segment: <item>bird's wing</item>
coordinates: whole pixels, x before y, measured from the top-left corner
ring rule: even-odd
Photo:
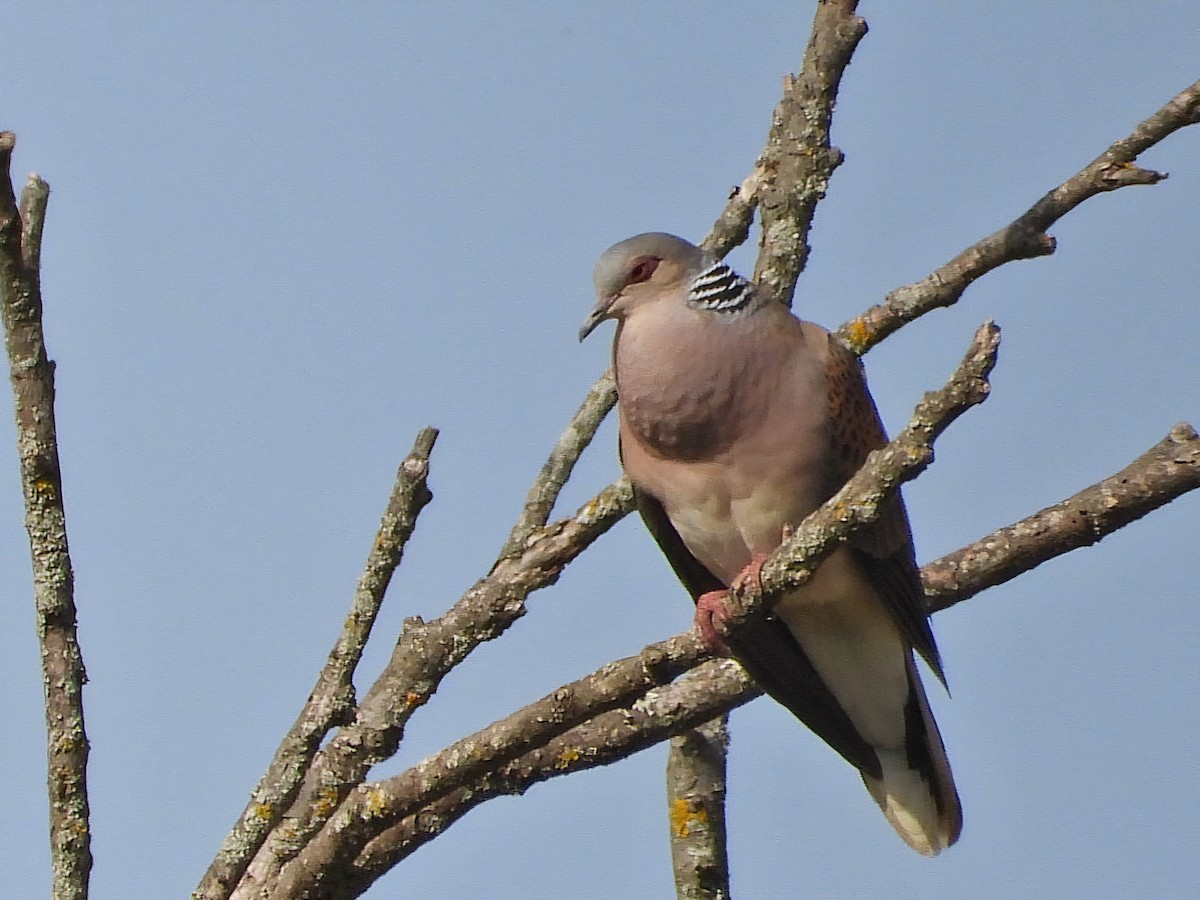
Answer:
[[[879,778],[880,764],[873,748],[865,742],[785,624],[772,613],[745,624],[728,642],[736,658],[764,691],[791,711],[812,731],[861,771]],[[706,592],[720,590],[726,587],[687,549],[658,500],[650,494],[634,487],[635,498],[642,518],[675,572],[694,600]]]
[[[931,630],[906,510],[898,492],[885,505],[877,522],[851,536],[848,544],[907,640],[921,655],[944,684],[945,679],[939,653]],[[830,337],[827,372],[829,403],[828,420],[830,447],[829,495],[837,491],[862,466],[870,452],[886,443],[887,439],[880,417],[868,389],[860,360]]]

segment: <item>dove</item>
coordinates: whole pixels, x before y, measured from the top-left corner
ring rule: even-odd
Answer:
[[[946,753],[916,667],[914,649],[944,684],[943,666],[928,620],[907,513],[898,493],[883,509],[877,522],[855,534],[823,561],[807,583],[785,595],[767,615],[747,623],[723,642],[718,630],[725,593],[738,579],[757,578],[762,561],[780,545],[787,533],[837,491],[887,438],[858,359],[819,326],[801,320],[728,267],[681,237],[648,232],[617,243],[602,254],[593,272],[597,301],[578,334],[581,342],[605,319],[617,321],[612,355],[618,393],[619,449],[642,519],[696,604],[695,625],[709,648],[735,657],[764,690],[856,768],[871,795],[902,839],[920,854],[934,856],[958,840],[962,812]]]

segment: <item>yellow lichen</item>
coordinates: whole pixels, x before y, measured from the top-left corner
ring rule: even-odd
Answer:
[[[702,828],[706,825],[708,820],[707,811],[701,806],[694,807],[686,798],[676,798],[672,802],[669,816],[673,833],[680,838],[685,838],[689,836],[693,827]]]
[[[846,325],[846,331],[849,338],[855,348],[861,350],[867,345],[872,336],[872,332],[870,328],[861,317],[857,317]]]
[[[574,747],[567,747],[560,752],[555,763],[555,769],[567,769],[571,764],[578,761],[581,757],[580,751]]]
[[[335,788],[325,788],[319,792],[313,806],[313,811],[319,816],[326,817],[332,814],[337,807],[338,801],[338,794]]]
[[[378,786],[371,786],[367,791],[365,803],[366,810],[369,815],[377,815],[383,813],[387,806],[387,796],[385,791]]]

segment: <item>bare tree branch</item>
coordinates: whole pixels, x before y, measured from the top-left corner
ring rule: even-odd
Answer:
[[[754,280],[790,306],[796,280],[805,265],[810,251],[807,241],[816,204],[824,197],[833,170],[844,160],[841,151],[830,146],[830,126],[840,80],[860,39],[867,33],[866,22],[854,15],[858,0],[819,0],[800,74],[785,78],[783,96],[775,111],[764,150],[750,175],[731,191],[726,206],[699,246],[719,259],[747,240],[755,211],[763,203],[763,236]],[[767,230],[783,243],[768,243]]]
[[[841,76],[854,51],[867,30],[866,21],[854,15],[857,0],[820,0],[799,77],[788,76],[758,168],[765,173],[757,193],[761,222],[760,247],[753,280],[764,292],[790,307],[797,279],[806,264],[810,249],[807,239],[816,205],[824,197],[834,169],[843,162],[843,153],[830,145],[829,130]]]
[[[544,528],[559,494],[584,449],[588,446],[600,424],[616,402],[615,382],[610,372],[605,374],[592,388],[558,441],[530,490],[522,511],[499,555],[500,560],[513,559],[536,540],[546,537],[549,532]],[[626,484],[618,483],[584,508],[613,508],[618,518],[630,507],[631,495]]]
[[[1090,545],[1191,490],[1200,487],[1200,437],[1188,423],[1178,423],[1164,439],[1119,472],[1057,504],[998,531],[921,569],[930,611],[942,610],[987,588],[1001,584],[1055,556]]]
[[[355,709],[353,676],[391,580],[420,513],[433,497],[428,488],[429,458],[438,433],[428,426],[418,433],[412,450],[399,467],[392,491],[341,632],[298,718],[281,742],[270,765],[251,796],[249,802],[194,893],[192,898],[210,900],[228,897],[270,831],[291,804],[322,740],[333,726],[348,721]]]
[[[1188,87],[1142,123],[1129,136],[1117,141],[1084,168],[1045,195],[1009,225],[972,245],[920,281],[892,290],[882,302],[842,325],[835,335],[848,348],[861,355],[907,323],[932,310],[955,304],[972,282],[996,268],[1009,262],[1052,254],[1057,244],[1046,230],[1067,213],[1091,197],[1129,185],[1156,184],[1168,175],[1139,168],[1135,164],[1138,155],[1181,128],[1200,122],[1200,80]]]
[[[609,711],[563,734],[543,746],[499,768],[468,787],[458,789],[387,830],[366,847],[350,868],[321,884],[319,896],[333,900],[356,897],[403,858],[438,835],[474,807],[498,796],[520,794],[536,783],[560,775],[613,763],[682,731],[698,726],[731,708],[755,698],[760,693],[741,667],[730,659],[709,661],[674,683],[649,692],[629,708]],[[306,897],[304,892],[282,887],[275,898]]]
[[[623,478],[583,505],[573,516],[535,530],[518,556],[499,560],[488,575],[479,581],[446,613],[427,623],[414,616],[408,620],[385,669],[360,703],[355,715],[315,757],[291,813],[276,828],[260,850],[233,898],[257,896],[261,886],[272,882],[283,865],[296,854],[319,829],[347,795],[363,782],[372,765],[395,754],[409,718],[436,690],[442,678],[482,642],[496,638],[525,612],[524,602],[530,592],[554,583],[565,566],[628,511],[633,501],[628,484]]]
[[[671,851],[677,898],[681,900],[730,900],[730,891],[725,818],[726,764],[729,743],[728,716],[724,715],[670,738],[667,767],[667,795]]]
[[[54,365],[48,356],[43,332],[39,266],[42,234],[50,186],[33,173],[28,179],[18,208],[10,174],[15,135],[0,132],[0,286],[7,353],[14,398],[18,450],[25,507],[25,524],[31,547],[37,628],[40,642],[47,730],[52,876],[51,896],[57,900],[85,900],[92,863],[87,779],[88,745],[81,692],[87,679],[78,637],[54,410]]]
[[[587,676],[562,687],[538,701],[452,745],[391,780],[389,793],[400,805],[388,815],[399,817],[455,792],[458,787],[472,779],[485,778],[508,760],[554,742],[566,731],[588,726],[598,712],[634,702],[651,688],[667,682],[695,666],[708,652],[694,635],[689,633],[647,646],[638,656],[616,661]],[[288,896],[278,884],[256,876],[253,890],[244,896]],[[280,866],[276,866],[270,877],[277,877]],[[370,785],[364,789],[373,790],[378,786]]]
[[[612,663],[583,678],[560,687],[539,700],[432,755],[388,782],[389,795],[396,797],[399,805],[387,814],[396,820],[511,760],[542,745],[570,729],[607,710],[631,703],[651,688],[667,683],[696,665],[706,652],[700,643],[689,636],[684,640],[672,639],[645,647],[637,657]]]

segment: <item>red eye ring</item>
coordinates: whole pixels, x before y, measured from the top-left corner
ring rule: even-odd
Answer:
[[[641,257],[633,261],[626,284],[634,284],[647,281],[651,278],[661,261],[661,258],[651,257]]]

